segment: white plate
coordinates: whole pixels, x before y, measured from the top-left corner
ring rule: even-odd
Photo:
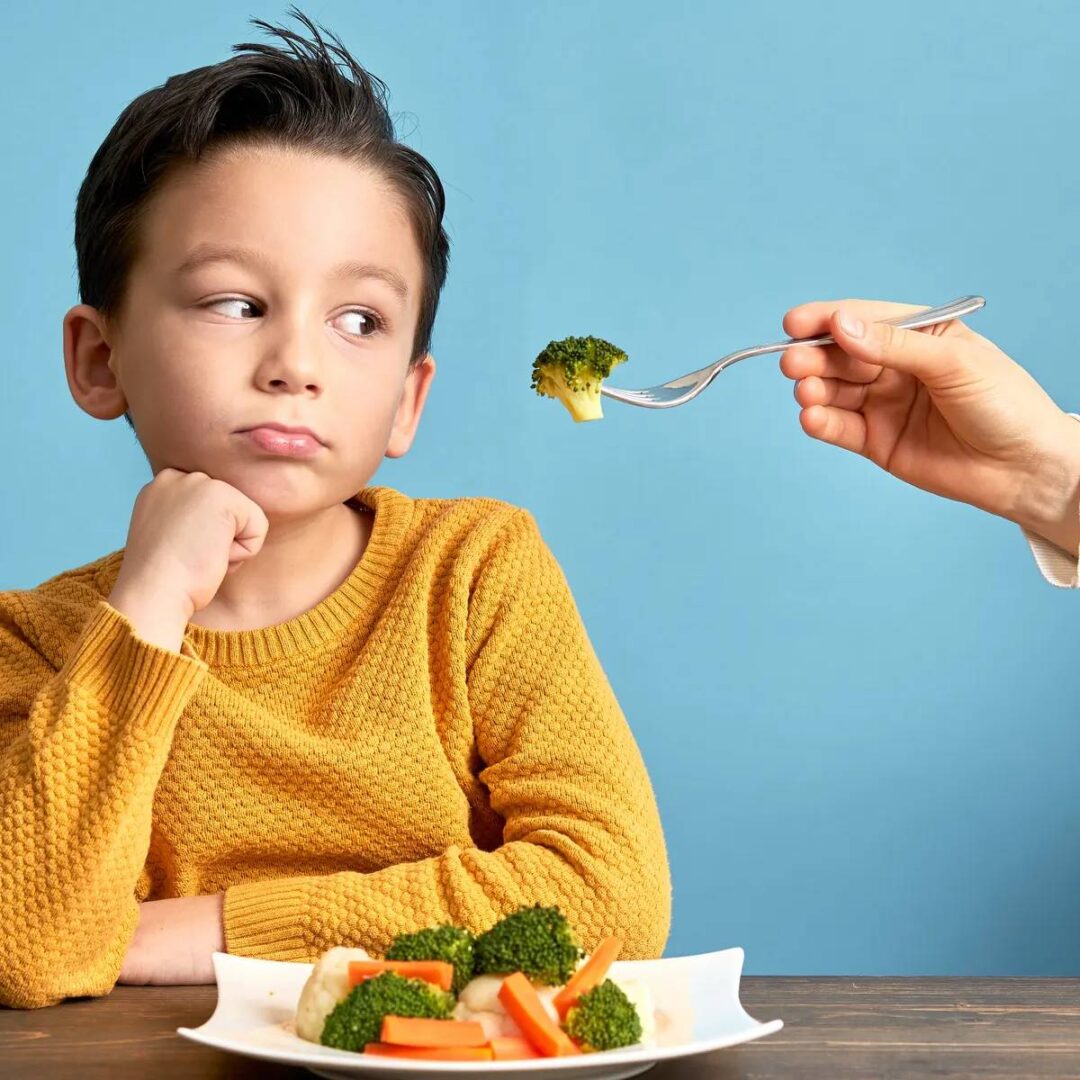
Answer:
[[[744,954],[740,947],[702,955],[643,961],[621,961],[612,966],[611,975],[639,979],[649,984],[657,1009],[656,1045],[568,1057],[492,1062],[423,1062],[379,1057],[329,1048],[299,1038],[295,1032],[295,1005],[313,965],[252,959],[223,953],[213,954],[218,990],[217,1006],[211,1018],[198,1028],[177,1028],[180,1035],[217,1048],[250,1057],[304,1067],[332,1080],[364,1074],[382,1076],[384,1080],[429,1077],[433,1074],[473,1073],[525,1074],[531,1080],[618,1080],[643,1072],[658,1061],[708,1052],[759,1038],[782,1028],[781,1019],[759,1024],[742,1009],[738,993]]]

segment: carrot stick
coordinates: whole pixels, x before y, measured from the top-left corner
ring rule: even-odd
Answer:
[[[350,988],[374,976],[390,971],[406,977],[421,979],[434,984],[447,991],[451,989],[454,972],[453,965],[439,961],[406,961],[362,960],[349,962],[349,982]]]
[[[544,1056],[563,1056],[580,1052],[578,1048],[563,1030],[549,1016],[533,986],[522,972],[516,972],[504,979],[499,991],[499,998],[507,1013],[517,1024],[528,1041]]]
[[[621,950],[622,942],[618,937],[608,937],[601,942],[586,962],[577,970],[566,984],[553,999],[553,1003],[561,1019],[565,1020],[567,1013],[577,1002],[581,995],[595,988],[604,980],[609,969]]]
[[[541,1056],[529,1041],[523,1037],[511,1036],[497,1036],[490,1039],[490,1044],[495,1060],[515,1060],[537,1058]]]
[[[483,1027],[479,1022],[386,1015],[383,1020],[380,1037],[382,1043],[421,1048],[476,1047],[487,1045],[488,1039]]]
[[[378,1056],[432,1060],[466,1061],[477,1060],[492,1061],[492,1050],[489,1046],[469,1047],[458,1046],[438,1047],[409,1047],[378,1043],[367,1043],[364,1049],[365,1053]]]

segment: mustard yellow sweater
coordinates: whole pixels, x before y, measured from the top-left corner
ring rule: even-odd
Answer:
[[[670,926],[670,878],[655,799],[639,752],[587,636],[564,577],[529,513],[490,499],[414,500],[388,487],[368,487],[355,500],[375,515],[369,545],[346,582],[305,614],[269,628],[229,632],[189,625],[179,654],[149,644],[106,600],[121,564],[122,550],[30,589],[0,593],[0,1003],[23,1007],[47,1006],[68,996],[105,994],[115,985],[142,900],[223,892],[227,950],[254,957],[309,961],[330,946],[348,943],[381,953],[397,933],[450,920],[478,931],[522,903],[560,904],[588,947],[609,932],[624,936],[628,957],[659,956]]]

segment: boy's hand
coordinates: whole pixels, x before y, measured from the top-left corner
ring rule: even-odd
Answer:
[[[141,490],[135,502],[120,572],[108,599],[109,603],[132,621],[141,638],[173,651],[179,651],[187,621],[214,598],[226,574],[260,551],[268,529],[268,520],[260,507],[235,487],[198,472],[189,473],[164,468]]]
[[[139,921],[134,938],[123,961],[118,983],[134,985],[189,985],[215,982],[211,953],[225,950],[222,912],[224,895],[215,894],[141,902]]]
[[[804,408],[799,418],[806,434],[865,456],[898,478],[936,494],[962,501],[1022,524],[1071,552],[1080,542],[1077,507],[1080,484],[1080,423],[1064,413],[1020,364],[958,320],[914,331],[898,329],[879,320],[920,310],[917,306],[862,300],[805,303],[788,311],[782,324],[789,335],[799,337],[831,333],[838,344],[824,347],[792,347],[785,351],[779,364],[783,373],[796,381],[795,397]],[[862,336],[846,331],[840,315],[862,321]]]

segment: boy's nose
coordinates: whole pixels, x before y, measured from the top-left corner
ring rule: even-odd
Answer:
[[[256,381],[262,389],[275,392],[318,394],[322,389],[322,378],[318,361],[310,344],[301,343],[294,338],[287,342],[283,341],[262,357],[256,376]]]
[[[267,379],[267,389],[293,393],[304,391],[311,393],[318,393],[321,389],[318,382],[295,374],[290,373]]]

